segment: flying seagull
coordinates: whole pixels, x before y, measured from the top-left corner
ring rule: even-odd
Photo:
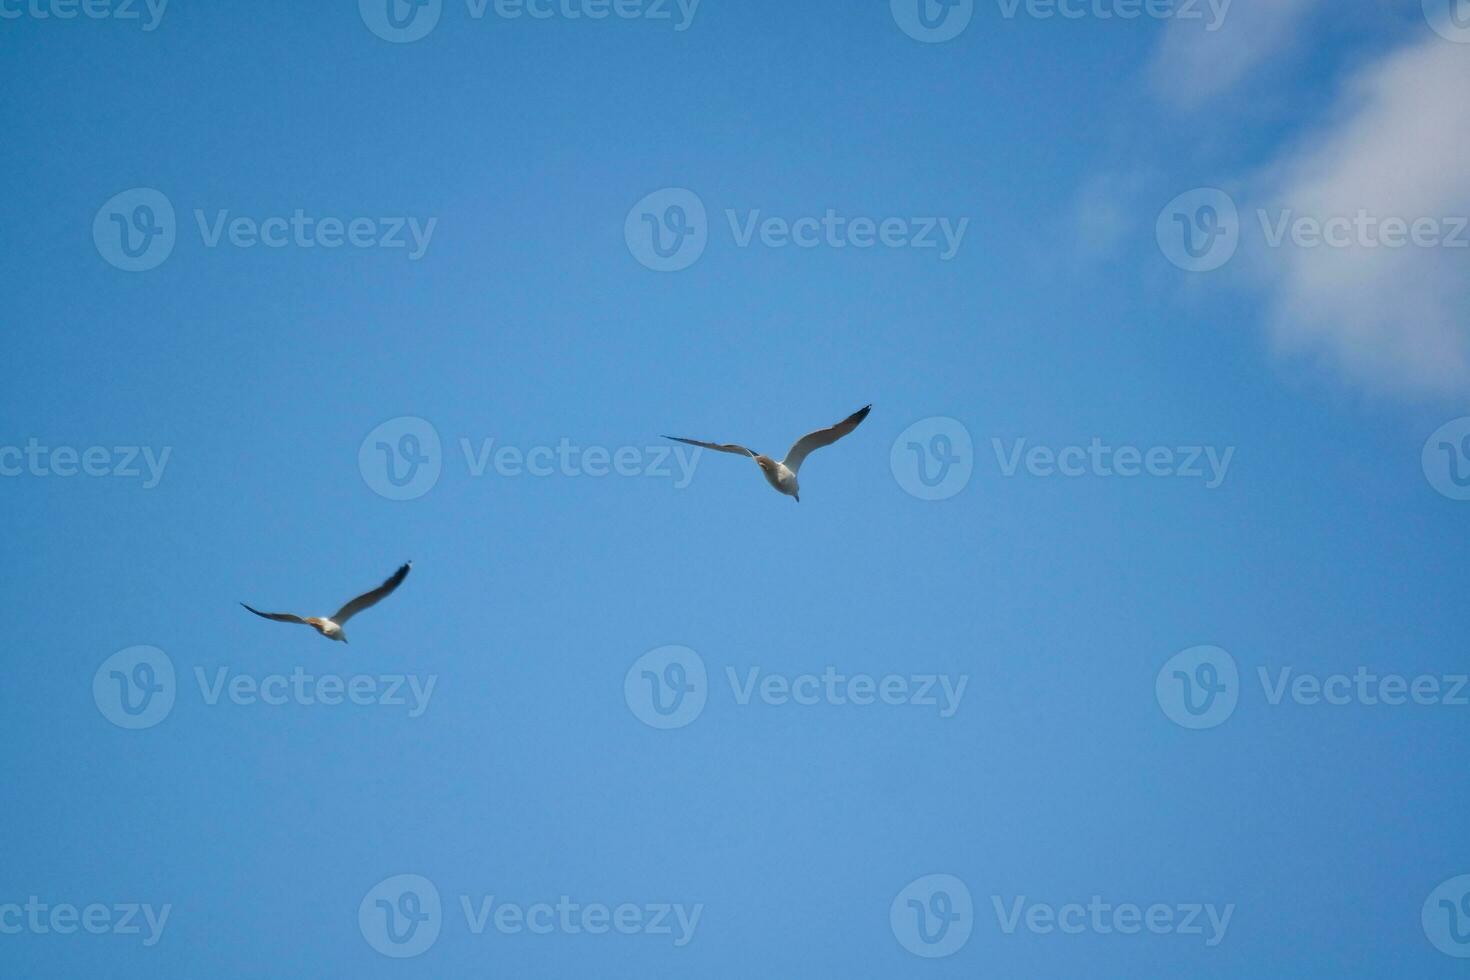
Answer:
[[[784,460],[778,461],[736,444],[718,444],[670,436],[664,437],[683,443],[722,452],[748,456],[755,460],[768,482],[781,493],[792,496],[799,503],[799,486],[797,476],[801,464],[813,450],[827,446],[853,431],[866,418],[871,408],[869,404],[833,426],[812,432],[798,439],[790,448]]]
[[[244,608],[258,616],[279,622],[309,625],[329,640],[348,642],[342,627],[352,616],[374,605],[392,593],[403,581],[410,571],[412,562],[406,562],[392,576],[375,589],[350,600],[330,617],[301,617],[287,613],[272,613],[262,612],[242,602]]]

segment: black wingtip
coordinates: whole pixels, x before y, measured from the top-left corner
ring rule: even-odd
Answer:
[[[860,422],[867,417],[873,405],[870,403],[849,417],[851,421]]]

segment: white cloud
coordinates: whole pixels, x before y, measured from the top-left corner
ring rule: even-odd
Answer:
[[[1232,0],[1217,31],[1206,30],[1201,20],[1174,20],[1167,27],[1152,66],[1153,85],[1162,99],[1182,108],[1193,108],[1228,90],[1252,70],[1292,42],[1302,21],[1322,0]]]
[[[1435,37],[1395,52],[1351,77],[1332,121],[1279,157],[1260,182],[1273,219],[1289,208],[1295,216],[1354,218],[1364,212],[1375,219],[1447,219],[1470,212],[1470,49]],[[1273,290],[1272,328],[1279,344],[1287,350],[1323,356],[1343,373],[1374,388],[1417,394],[1465,391],[1470,380],[1470,249],[1444,247],[1294,246],[1290,242],[1264,250],[1264,266]],[[1255,215],[1242,214],[1251,238],[1265,239]]]

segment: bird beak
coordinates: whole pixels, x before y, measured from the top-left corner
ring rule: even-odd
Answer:
[[[799,495],[793,495],[797,503],[801,502],[800,501]]]

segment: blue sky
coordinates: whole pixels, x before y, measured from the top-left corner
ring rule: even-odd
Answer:
[[[13,977],[358,976],[1456,976],[1470,947],[1463,657],[1470,424],[1464,265],[1470,16],[1410,1],[1345,13],[1317,0],[1163,8],[1126,20],[1127,2],[932,5],[868,2],[532,5],[408,7],[377,3],[134,6],[2,0],[0,30],[3,293],[0,478],[11,682],[0,687],[6,759],[0,831],[0,973]],[[734,455],[670,456],[664,434],[743,443],[769,454],[871,402],[857,432],[806,461],[798,505]],[[348,646],[252,617],[237,605],[325,614],[411,558],[415,569],[395,596],[352,621]]]

